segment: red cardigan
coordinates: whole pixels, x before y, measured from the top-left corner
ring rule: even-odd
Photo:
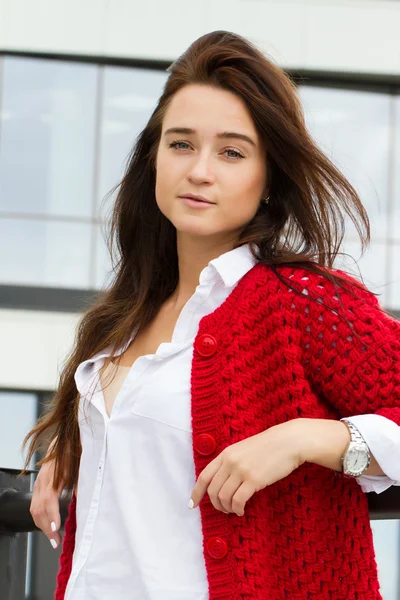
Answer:
[[[336,419],[357,414],[374,413],[387,417],[400,425],[400,323],[381,309],[377,298],[368,291],[355,289],[358,298],[322,277],[300,268],[283,266],[277,272],[301,293],[297,294],[283,284],[270,268],[257,263],[239,282],[231,294],[215,311],[201,319],[194,343],[191,380],[193,454],[196,476],[226,447],[275,425],[298,417]],[[199,507],[202,525],[204,557],[209,586],[209,600],[370,600],[381,599],[366,495],[356,481],[316,464],[305,463],[284,479],[256,493],[248,500],[243,518],[215,510],[206,493]],[[57,580],[56,600],[63,599],[72,564],[76,525],[74,496],[70,505]],[[343,311],[351,325],[341,318]]]

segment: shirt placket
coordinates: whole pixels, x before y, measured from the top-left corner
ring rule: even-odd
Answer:
[[[104,433],[102,450],[97,470],[96,477],[92,499],[81,540],[79,547],[77,548],[78,554],[74,565],[66,592],[65,600],[68,600],[70,593],[71,593],[89,554],[93,540],[94,528],[99,508],[101,491],[104,475],[104,466],[106,457],[107,441],[107,437],[109,425],[109,420],[104,422]]]

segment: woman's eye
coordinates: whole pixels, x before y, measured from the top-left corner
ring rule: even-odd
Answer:
[[[182,144],[188,146],[188,144],[184,142],[180,142],[176,141],[171,143],[170,142],[169,147],[175,147]]]
[[[245,157],[240,153],[232,149],[227,149],[223,152],[228,152],[232,153],[236,155],[235,157],[230,157],[236,160]],[[180,149],[176,147],[182,145],[182,144],[187,147],[190,145],[185,142],[175,141],[169,144],[170,149],[171,147],[175,148]],[[187,148],[183,148],[184,151]]]
[[[237,155],[237,158],[244,158],[244,156],[240,153],[234,150],[227,149],[226,152],[231,152]]]

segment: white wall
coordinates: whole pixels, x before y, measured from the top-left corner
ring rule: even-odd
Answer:
[[[0,387],[19,390],[52,391],[56,389],[63,362],[72,348],[76,326],[81,315],[77,314],[38,311],[8,310],[2,309],[0,313],[0,329],[1,333],[0,354],[1,373]]]
[[[400,74],[399,30],[400,22],[400,2],[388,0],[148,0],[6,0],[0,0],[0,50],[51,52],[174,60],[200,35],[218,29],[230,30],[250,38],[269,54],[283,67],[332,70],[387,74]]]

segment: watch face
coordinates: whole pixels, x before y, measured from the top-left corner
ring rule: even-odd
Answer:
[[[349,474],[354,476],[358,476],[362,474],[369,464],[370,460],[368,454],[362,444],[356,444],[349,449],[345,458],[344,463],[344,471]]]

